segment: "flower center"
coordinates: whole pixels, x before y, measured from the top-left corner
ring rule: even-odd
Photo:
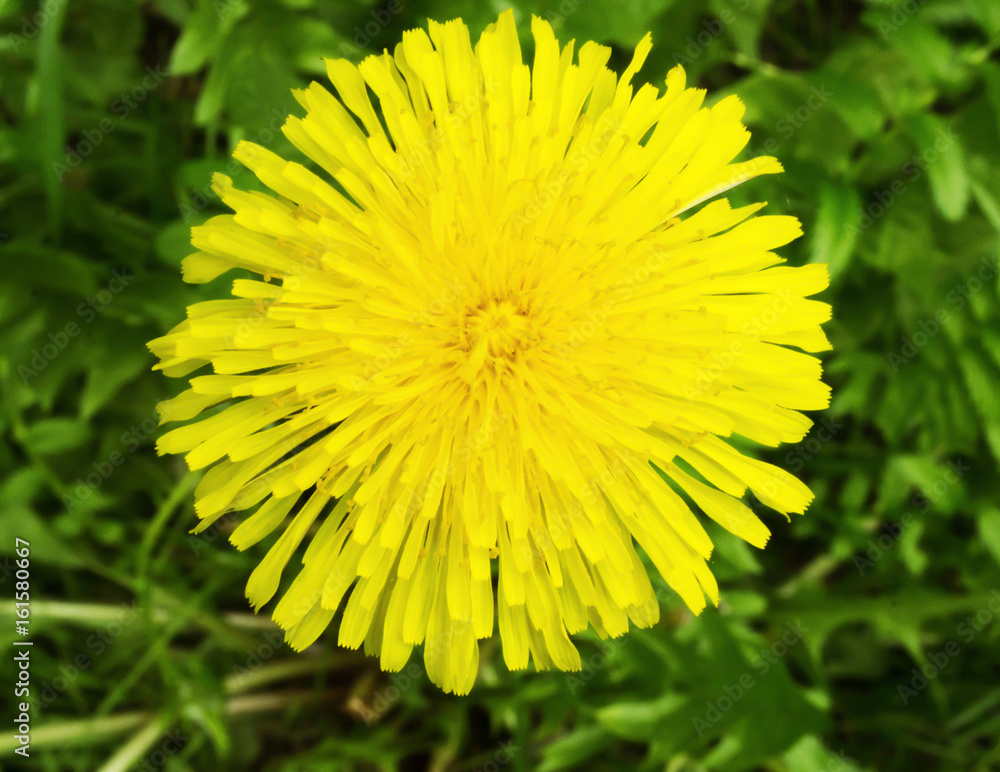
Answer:
[[[464,347],[472,359],[514,360],[519,352],[531,347],[538,341],[538,336],[533,327],[529,311],[508,299],[488,299],[467,310],[464,319],[463,333]]]

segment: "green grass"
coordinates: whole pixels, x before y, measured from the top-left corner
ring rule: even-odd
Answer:
[[[663,770],[976,770],[1000,769],[1000,490],[1000,283],[1000,7],[995,0],[623,0],[518,0],[514,4],[523,33],[532,12],[552,19],[559,37],[613,44],[612,65],[621,72],[640,37],[651,29],[655,46],[640,75],[657,84],[677,61],[714,101],[734,92],[744,98],[753,154],[778,155],[787,172],[741,186],[733,203],[768,200],[770,212],[799,216],[807,235],[781,251],[794,264],[829,262],[834,313],[825,370],[835,398],[805,442],[765,454],[809,483],[818,498],[803,518],[762,514],[774,537],[763,552],[713,530],[723,603],[694,619],[664,586],[661,623],[613,642],[580,635],[583,673],[507,673],[495,639],[482,643],[480,680],[469,698],[448,697],[428,682],[419,655],[391,679],[372,659],[336,647],[333,633],[299,656],[284,646],[267,616],[250,614],[242,589],[264,547],[239,553],[226,542],[237,518],[192,536],[194,475],[177,458],[155,456],[155,404],[181,387],[154,372],[145,343],[180,320],[188,303],[224,295],[227,279],[197,288],[179,280],[190,227],[223,209],[207,188],[212,171],[226,171],[240,188],[255,184],[228,156],[238,139],[252,139],[289,158],[297,154],[275,129],[295,106],[289,90],[324,77],[320,55],[360,58],[398,42],[404,29],[461,14],[477,34],[507,3],[280,0],[48,0],[42,5],[11,0],[0,7],[0,591],[1,672],[13,679],[15,536],[31,543],[32,739],[30,760],[13,754],[13,705],[5,699],[0,763],[11,769],[70,770],[618,769]]]

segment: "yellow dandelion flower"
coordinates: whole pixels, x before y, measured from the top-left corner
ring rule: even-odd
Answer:
[[[167,376],[185,376],[209,364],[184,393],[161,405],[164,420],[189,421],[160,438],[160,453],[184,453],[190,469],[208,468],[195,494],[202,529],[229,511],[253,510],[230,537],[242,551],[279,529],[281,534],[248,580],[247,594],[255,609],[270,601],[303,541],[302,565],[272,612],[295,650],[315,642],[340,608],[339,644],[379,655],[384,670],[399,670],[421,643],[428,675],[447,692],[468,693],[478,672],[478,640],[492,636],[496,615],[507,667],[578,670],[582,663],[570,636],[591,626],[604,638],[656,623],[660,608],[636,545],[695,614],[720,597],[707,561],[714,546],[686,499],[730,532],[762,548],[770,531],[740,499],[747,490],[783,514],[804,512],[813,495],[784,470],[743,455],[724,440],[735,433],[767,446],[801,440],[811,422],[797,411],[822,409],[830,397],[814,352],[830,348],[819,325],[830,317],[829,305],[806,298],[828,285],[825,266],[785,267],[774,251],[802,233],[792,216],[754,216],[762,204],[733,209],[725,198],[693,208],[751,177],[782,171],[773,157],[732,163],[749,139],[737,97],[703,108],[704,91],[687,87],[683,67],[670,70],[664,88],[630,85],[652,46],[647,34],[620,79],[606,67],[611,50],[591,42],[560,47],[548,23],[534,17],[535,62],[524,65],[512,13],[507,11],[473,45],[461,20],[406,32],[393,53],[325,62],[336,96],[316,82],[295,94],[307,115],[289,118],[282,131],[322,172],[242,141],[233,155],[278,195],[236,190],[227,176],[215,175],[212,188],[236,214],[214,217],[191,233],[195,252],[182,263],[185,280],[205,283],[236,267],[262,279],[236,278],[231,298],[194,304],[182,324],[149,344]]]

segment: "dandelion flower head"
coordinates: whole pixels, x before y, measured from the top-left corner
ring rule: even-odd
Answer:
[[[468,693],[479,669],[479,641],[498,631],[508,668],[580,670],[581,658],[570,636],[591,627],[603,638],[656,623],[660,612],[647,561],[695,614],[719,598],[703,516],[759,548],[770,532],[741,498],[748,492],[779,513],[803,513],[813,495],[798,479],[731,446],[734,434],[768,447],[801,440],[812,423],[798,411],[824,408],[830,396],[813,353],[830,347],[819,325],[830,317],[829,305],[807,298],[827,286],[826,266],[787,267],[774,251],[802,233],[795,217],[757,215],[763,204],[733,208],[721,193],[755,176],[782,171],[774,157],[734,162],[749,140],[739,98],[727,97],[708,108],[679,65],[666,75],[665,87],[631,85],[652,45],[647,34],[620,78],[606,66],[612,50],[592,42],[560,46],[548,22],[533,18],[534,62],[524,64],[513,16],[508,10],[473,43],[460,19],[406,32],[393,53],[325,61],[333,90],[317,83],[294,93],[306,116],[289,118],[282,131],[312,164],[286,160],[263,147],[242,141],[233,152],[275,195],[237,190],[226,175],[215,175],[213,189],[234,213],[214,217],[191,231],[195,253],[182,262],[185,281],[207,282],[237,268],[231,298],[196,303],[180,325],[149,344],[167,376],[191,376],[188,389],[160,406],[163,420],[186,422],[159,439],[160,453],[184,453],[191,470],[206,469],[195,495],[201,530],[233,510],[246,513],[230,539],[240,550],[277,535],[248,582],[247,595],[257,609],[283,590],[272,615],[296,650],[311,645],[338,615],[338,642],[378,656],[385,671],[400,670],[420,644],[429,678],[448,692]]]

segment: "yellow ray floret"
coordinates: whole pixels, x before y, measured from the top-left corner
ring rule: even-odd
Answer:
[[[535,61],[524,65],[512,12],[504,12],[473,45],[461,20],[407,32],[397,49],[361,62],[327,61],[330,88],[314,83],[296,94],[306,116],[289,118],[283,132],[319,171],[242,141],[233,154],[277,195],[240,191],[218,174],[213,189],[233,211],[192,230],[193,253],[182,265],[185,280],[204,283],[237,268],[257,276],[235,278],[231,299],[198,303],[177,327],[149,344],[167,376],[191,376],[189,389],[160,406],[163,420],[187,422],[161,436],[160,453],[184,453],[191,469],[207,469],[195,496],[202,529],[229,511],[248,511],[230,539],[240,550],[277,535],[246,586],[255,609],[282,593],[273,614],[296,650],[311,645],[340,612],[338,643],[378,655],[385,670],[399,670],[420,644],[429,677],[448,692],[468,693],[479,669],[478,641],[499,629],[508,668],[581,668],[571,635],[592,626],[602,638],[656,623],[659,606],[642,554],[695,614],[720,596],[708,564],[713,544],[691,506],[756,547],[764,547],[770,531],[740,499],[748,492],[781,513],[802,513],[813,496],[797,478],[735,450],[724,438],[737,434],[768,446],[801,440],[811,424],[799,411],[825,408],[830,396],[813,353],[830,348],[820,326],[831,315],[828,305],[808,298],[828,285],[825,266],[787,267],[775,251],[802,234],[794,217],[757,215],[761,205],[733,209],[725,198],[702,203],[755,176],[782,171],[773,157],[734,162],[749,140],[737,97],[703,108],[703,91],[687,87],[681,66],[667,74],[664,90],[631,83],[652,46],[646,35],[621,79],[606,67],[611,49],[591,43],[561,47],[548,23],[534,17]]]

